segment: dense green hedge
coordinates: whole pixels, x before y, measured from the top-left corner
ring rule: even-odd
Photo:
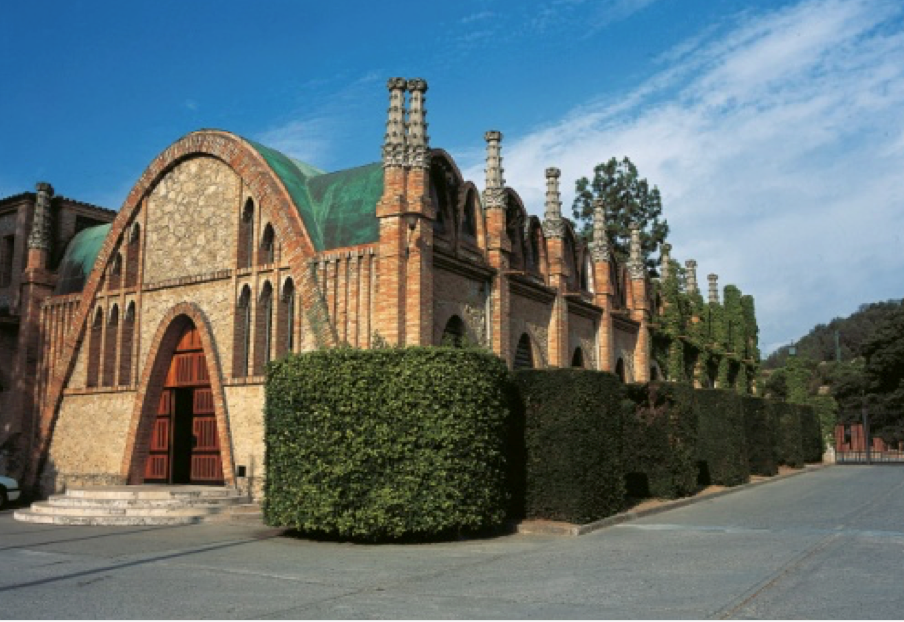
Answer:
[[[699,481],[700,485],[715,484],[729,486],[739,485],[748,482],[750,473],[746,447],[744,415],[739,395],[735,391],[716,389],[699,389],[695,392],[698,416],[698,425],[697,456],[700,468]]]
[[[774,454],[777,464],[798,468],[803,466],[803,458],[800,415],[800,411],[796,405],[784,402],[769,402],[776,434],[775,439]]]
[[[767,401],[763,398],[748,396],[743,396],[741,400],[744,417],[748,461],[751,474],[767,476],[775,475],[778,471],[774,453],[775,439],[775,431],[771,416],[772,412]]]
[[[624,458],[627,494],[631,497],[677,498],[693,494],[697,487],[698,468],[697,463],[697,415],[695,409],[694,391],[688,384],[654,383],[642,385],[628,385],[627,390],[629,411],[626,418],[624,435]]]
[[[622,443],[624,386],[614,374],[576,369],[549,369],[517,371],[515,378],[522,400],[524,422],[525,470],[524,508],[526,517],[585,523],[617,513],[624,504],[624,472],[622,462]]]
[[[799,412],[801,427],[802,459],[807,463],[812,463],[821,462],[824,450],[823,435],[820,421],[815,409],[809,405],[797,405]]]
[[[510,376],[502,360],[481,351],[444,348],[377,349],[366,351],[345,348],[313,352],[289,357],[270,365],[266,388],[266,481],[263,508],[266,523],[314,533],[356,539],[429,538],[499,526],[506,519],[505,436],[510,407],[507,391]]]

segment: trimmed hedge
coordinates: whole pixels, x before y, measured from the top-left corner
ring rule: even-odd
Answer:
[[[796,405],[784,402],[770,402],[770,408],[773,414],[773,420],[776,434],[775,438],[774,453],[775,459],[778,465],[784,465],[798,469],[804,465],[803,458],[800,415],[800,411]]]
[[[624,504],[624,472],[622,462],[622,443],[624,386],[616,376],[609,373],[578,369],[519,370],[514,377],[521,396],[524,421],[525,467],[524,511],[526,517],[586,523],[617,513]]]
[[[700,468],[698,481],[702,485],[714,484],[729,486],[739,485],[748,482],[750,473],[746,447],[744,416],[739,395],[734,390],[708,389],[699,389],[695,392],[698,416],[697,458]]]
[[[821,426],[818,415],[813,407],[809,405],[798,405],[801,428],[802,458],[805,463],[816,463],[821,462],[824,450],[823,437]]]
[[[748,396],[743,396],[741,400],[744,418],[748,460],[751,475],[774,476],[778,471],[773,450],[775,443],[775,431],[768,402],[763,398]]]
[[[475,350],[418,347],[368,350],[332,349],[290,356],[269,366],[266,388],[266,478],[263,511],[266,523],[333,537],[369,540],[408,538],[432,538],[501,526],[507,505],[505,449],[510,376],[504,362],[491,354]]]
[[[625,423],[624,458],[627,494],[631,497],[677,498],[693,494],[697,487],[698,470],[697,463],[697,414],[695,408],[694,389],[687,385],[655,382],[643,385],[628,385],[627,390],[629,411]]]

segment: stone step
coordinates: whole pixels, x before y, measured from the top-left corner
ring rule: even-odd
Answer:
[[[179,525],[196,523],[231,511],[235,508],[243,508],[238,514],[253,516],[256,510],[259,514],[258,505],[249,503],[250,499],[232,488],[204,486],[152,486],[139,486],[81,487],[69,489],[65,494],[51,496],[48,500],[32,504],[31,509],[14,512],[14,518],[19,521],[66,525]]]
[[[51,495],[46,502],[55,507],[95,507],[128,508],[140,507],[155,508],[180,507],[196,507],[201,508],[215,506],[235,506],[248,503],[250,499],[242,496],[190,498],[130,498],[126,499],[98,497],[71,497],[67,495]]]
[[[189,525],[200,522],[198,516],[85,516],[46,514],[35,513],[29,510],[17,510],[14,514],[14,518],[19,521],[32,523],[77,526],[166,526]]]
[[[71,507],[59,506],[44,502],[34,502],[30,508],[32,512],[39,514],[48,514],[74,516],[193,516],[201,517],[210,514],[220,513],[225,508],[221,506],[191,507],[172,506],[168,507],[146,507],[142,506],[126,507],[92,506]]]

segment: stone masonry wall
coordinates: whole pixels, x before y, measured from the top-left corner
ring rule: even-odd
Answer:
[[[513,295],[511,303],[511,313],[509,326],[511,333],[511,338],[510,342],[512,350],[508,357],[511,362],[515,360],[515,350],[522,334],[527,331],[540,355],[540,360],[534,360],[535,367],[544,368],[549,366],[549,333],[552,317],[553,305],[540,302],[523,296]]]
[[[201,274],[232,266],[235,250],[236,229],[234,221],[238,213],[240,179],[225,163],[210,157],[196,157],[177,166],[163,177],[150,196],[147,219],[147,237],[144,276],[145,282],[163,280],[189,275]]]
[[[233,456],[236,466],[245,466],[248,486],[255,497],[259,498],[263,491],[264,473],[264,385],[259,384],[246,386],[237,385],[225,387],[226,399],[228,406],[227,415],[232,434]]]
[[[61,491],[72,485],[100,485],[124,483],[121,473],[122,459],[129,431],[129,426],[135,394],[131,391],[116,391],[112,392],[94,392],[83,395],[67,395],[60,407],[60,413],[49,457],[43,472],[42,490],[46,492]]]
[[[576,348],[580,347],[582,351],[584,359],[584,367],[590,369],[599,369],[597,362],[596,331],[593,320],[585,316],[572,313],[568,317],[569,335],[569,348],[568,355],[570,361]]]
[[[485,282],[475,280],[437,268],[434,275],[434,283],[433,344],[441,344],[443,332],[450,318],[454,315],[458,315],[466,325],[469,339],[475,340],[478,345],[489,346],[486,312],[489,287]]]

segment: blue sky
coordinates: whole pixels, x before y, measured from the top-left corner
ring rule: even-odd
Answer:
[[[851,313],[862,303],[904,296],[904,7],[891,0],[807,0],[800,2],[742,2],[723,0],[600,0],[409,2],[72,1],[7,3],[0,10],[0,197],[33,189],[35,181],[50,181],[59,194],[117,209],[150,160],[179,137],[198,128],[222,128],[265,143],[329,171],[378,160],[387,104],[385,81],[389,76],[424,77],[430,85],[427,102],[430,143],[451,152],[467,176],[483,186],[483,131],[501,129],[506,180],[523,196],[530,212],[543,215],[544,168],[561,167],[565,206],[570,206],[574,181],[611,156],[629,156],[661,191],[676,259],[696,258],[701,283],[711,271],[756,297],[761,346],[768,351],[803,335],[813,324]]]

